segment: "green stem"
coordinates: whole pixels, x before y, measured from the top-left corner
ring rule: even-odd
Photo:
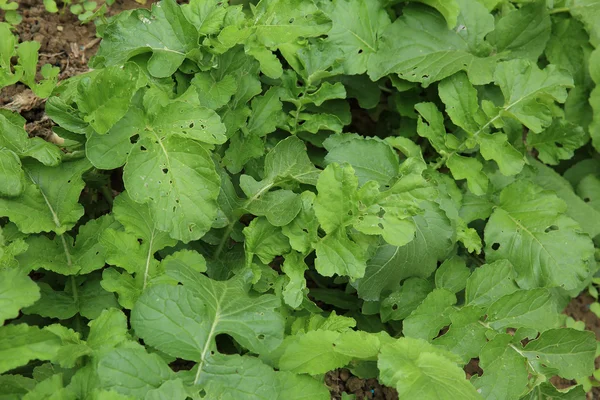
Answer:
[[[549,14],[554,14],[561,13],[570,12],[570,8],[568,7],[562,7],[560,8],[556,8],[549,11]]]
[[[102,186],[101,188],[101,192],[103,196],[112,208],[113,202],[113,197],[112,190],[107,186]]]
[[[225,245],[229,238],[234,226],[235,222],[235,221],[228,225],[222,238],[218,246],[213,255],[213,259],[215,260],[219,257],[223,250]]]
[[[303,108],[303,105],[301,101],[298,101],[298,103],[295,115],[293,131],[292,134],[296,135],[298,127],[299,114]],[[302,95],[301,98],[305,97],[308,91],[308,85],[306,85]]]

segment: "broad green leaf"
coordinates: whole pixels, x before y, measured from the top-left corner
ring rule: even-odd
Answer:
[[[465,288],[467,280],[470,276],[470,272],[466,265],[465,261],[459,257],[452,257],[443,262],[441,266],[436,270],[435,277],[435,283],[437,288],[441,289],[445,289],[455,294]]]
[[[486,344],[483,348],[480,355],[480,365],[484,372],[482,376],[475,379],[473,383],[478,389],[485,400],[501,400],[509,398],[519,398],[526,390],[528,379],[528,373],[524,359],[511,344],[513,337],[507,334],[499,334]]]
[[[584,200],[591,198],[583,194],[581,190],[581,183],[576,187],[578,195],[573,192],[574,187],[564,178],[562,177],[551,168],[529,157],[529,162],[536,168],[537,173],[533,181],[538,185],[547,190],[552,191],[567,204],[566,214],[578,223],[583,231],[593,238],[600,233],[600,207],[594,208],[594,203]]]
[[[577,192],[581,199],[583,199],[584,203],[588,205],[594,209],[596,213],[600,211],[600,180],[597,176],[593,175],[589,175],[583,178],[577,187]],[[589,232],[590,236],[594,238],[596,232],[594,230],[593,232]],[[585,211],[590,211],[586,209]],[[588,216],[591,214],[587,214]]]
[[[431,340],[438,335],[441,329],[449,324],[451,315],[455,312],[455,308],[453,307],[457,300],[455,294],[445,289],[434,289],[423,301],[403,322],[403,335],[406,337],[417,338],[427,340]]]
[[[403,15],[385,29],[381,35],[378,52],[369,59],[368,66],[368,74],[373,81],[391,73],[398,74],[400,78],[413,82],[420,82],[426,86],[462,70],[466,70],[471,80],[477,84],[483,84],[491,81],[492,75],[493,59],[479,58],[470,53],[468,43],[455,31],[449,30],[444,18],[434,10],[426,7],[406,6],[403,11]],[[427,26],[427,33],[422,29]]]
[[[245,248],[247,256],[247,262],[250,263],[254,255],[258,256],[261,261],[265,264],[270,263],[276,256],[288,253],[290,249],[289,241],[283,234],[280,228],[272,225],[264,218],[255,218],[243,231],[245,238]]]
[[[383,384],[396,388],[400,398],[417,399],[436,399],[440,400],[469,399],[480,399],[479,395],[473,386],[466,380],[464,371],[451,359],[447,358],[447,353],[428,344],[421,340],[406,338],[400,338],[396,342],[383,346],[378,361],[378,367],[380,371],[379,379]]]
[[[420,278],[413,277],[405,280],[397,291],[393,292],[381,301],[381,318],[384,323],[390,320],[402,320],[409,316],[425,299],[434,288],[433,284],[427,280]]]
[[[201,106],[216,110],[228,103],[232,95],[236,93],[237,89],[237,85],[233,75],[227,75],[222,79],[217,81],[213,75],[209,73],[199,73],[194,76],[191,82],[195,87],[198,92]]]
[[[96,56],[92,63],[96,67],[102,65],[121,65],[137,54],[151,52],[152,54],[148,62],[148,71],[155,77],[169,77],[178,69],[185,59],[197,46],[198,36],[197,30],[185,17],[180,7],[177,6],[174,0],[164,0],[153,6],[151,11],[144,9],[139,9],[121,13],[104,28],[102,34],[103,40]]]
[[[335,274],[343,276],[348,276],[352,278],[359,278],[364,275],[367,261],[365,251],[360,245],[353,241],[342,231],[339,230],[334,233],[328,235],[314,245],[316,252],[317,258],[315,262],[315,267],[320,274],[324,276],[332,276]]]
[[[527,137],[527,145],[537,150],[539,159],[546,164],[556,165],[562,160],[566,160],[572,158],[575,151],[586,143],[588,139],[586,134],[583,128],[565,120],[559,119],[554,122],[545,130],[537,134],[529,134]]]
[[[523,58],[536,61],[543,52],[551,33],[551,20],[545,5],[541,3],[527,4],[520,8],[516,8],[502,16],[496,23],[496,28],[487,38],[500,54],[505,54],[511,58]]]
[[[541,331],[557,327],[559,319],[556,311],[557,307],[550,292],[546,289],[533,289],[531,290],[518,290],[510,294],[505,295],[492,304],[487,311],[487,321],[490,326],[495,329],[514,328],[531,328]]]
[[[90,77],[87,76],[80,80],[77,88],[78,92],[76,100],[79,111],[84,114],[83,120],[90,124],[94,131],[100,134],[105,134],[126,114],[130,103],[134,95],[138,88],[137,82],[139,73],[137,68],[123,68],[116,66],[103,69],[98,73]]]
[[[446,1],[438,0],[418,0],[416,1],[427,5],[431,7],[436,9],[439,13],[443,15],[447,23],[448,29],[453,29],[456,27],[458,16],[461,11],[459,5],[459,3],[455,0]]]
[[[462,156],[454,152],[446,162],[447,167],[450,169],[453,177],[457,180],[466,179],[469,190],[474,194],[478,196],[484,195],[487,191],[488,185],[488,177],[482,172],[483,166],[479,160],[475,158]]]
[[[90,330],[86,341],[88,346],[96,350],[114,348],[119,344],[125,342],[128,338],[128,329],[126,316],[119,310],[115,308],[110,308],[101,312],[99,316],[88,323]]]
[[[566,204],[553,194],[527,181],[521,180],[506,187],[501,193],[498,207],[494,211],[485,228],[486,254],[489,263],[503,258],[509,260],[515,268],[519,285],[524,288],[545,287],[560,287],[566,290],[580,289],[589,272],[588,260],[594,251],[590,238],[581,232],[579,226],[572,220],[564,215]]]
[[[494,80],[501,90],[504,96],[504,106],[496,119],[502,116],[509,116],[518,120],[536,134],[552,123],[552,114],[549,106],[555,101],[561,103],[566,100],[568,88],[573,86],[573,79],[567,72],[550,65],[541,71],[533,62],[520,59],[499,63],[494,74]]]
[[[361,74],[366,72],[369,60],[378,50],[379,40],[383,31],[390,23],[390,18],[383,8],[380,0],[337,0],[329,4],[324,2],[322,6],[326,14],[332,21],[332,28],[327,33],[326,43],[331,49],[335,49],[341,52],[339,58],[343,60],[344,72],[349,75]]]
[[[105,250],[99,241],[105,230],[118,226],[111,215],[106,215],[95,220],[91,220],[80,227],[78,235],[75,239],[67,234],[59,235],[52,240],[45,236],[31,236],[26,241],[30,247],[26,252],[18,256],[21,266],[27,270],[45,269],[65,275],[86,274],[104,267],[105,263]]]
[[[304,254],[309,252],[312,248],[314,243],[318,242],[318,233],[319,223],[314,213],[313,204],[316,197],[315,194],[309,191],[306,191],[301,194],[301,202],[302,206],[300,211],[290,223],[282,227],[282,233],[288,238],[292,249]]]
[[[217,34],[219,31],[223,23],[227,13],[227,3],[215,3],[209,0],[193,0],[187,5],[182,6],[182,10],[185,16],[197,29],[200,34],[204,35]]]
[[[371,180],[376,181],[382,185],[387,185],[398,175],[399,167],[398,158],[391,146],[382,141],[368,138],[364,138],[347,135],[334,135],[325,140],[324,145],[328,152],[325,158],[326,164],[337,163],[341,164],[346,162],[352,165],[360,186]]]
[[[463,307],[459,310],[451,314],[450,317],[451,324],[448,331],[433,340],[433,344],[440,346],[455,354],[460,356],[464,364],[469,362],[471,358],[478,357],[483,347],[488,341],[486,334],[490,330],[482,325],[480,320],[485,312],[484,309],[473,307]]]
[[[527,344],[522,352],[530,361],[535,363],[539,362],[548,367],[557,369],[560,376],[567,379],[578,379],[589,376],[594,372],[594,362],[596,347],[595,337],[592,332],[582,331],[566,328],[554,329],[543,332],[538,339],[531,341]]]
[[[216,200],[219,193],[219,177],[215,170],[214,164],[207,150],[200,144],[192,140],[176,136],[170,136],[165,139],[157,138],[158,144],[148,138],[139,141],[130,154],[124,170],[124,181],[130,197],[135,201],[141,203],[149,203],[151,212],[158,229],[170,233],[171,237],[186,242],[202,237],[210,228],[217,212]]]
[[[400,281],[409,277],[429,277],[436,268],[438,260],[443,260],[453,246],[453,230],[449,220],[436,203],[424,202],[419,205],[425,210],[424,215],[418,215],[413,218],[417,229],[415,239],[406,245],[399,247],[385,244],[380,246],[368,262],[364,277],[357,281],[356,285],[360,297],[366,300],[378,300],[382,292],[387,289],[395,290]]]
[[[10,325],[0,327],[0,374],[26,364],[31,360],[50,360],[54,358],[60,348],[60,339],[55,335],[47,330],[43,330],[35,326],[31,326],[24,324]]]
[[[0,270],[0,324],[4,324],[7,319],[11,319],[17,317],[21,308],[29,306],[36,302],[40,297],[40,291],[36,284],[27,276],[25,272],[15,268],[4,268]]]
[[[600,26],[597,19],[600,17],[600,7],[596,1],[592,0],[577,0],[579,1],[568,2],[568,9],[570,13],[581,21],[590,35],[590,41],[596,48],[600,43]]]
[[[0,215],[6,216],[20,228],[23,233],[52,232],[61,234],[72,228],[83,214],[83,208],[78,202],[84,183],[81,175],[90,168],[89,162],[85,160],[66,162],[56,167],[48,167],[32,160],[23,160],[23,166],[25,173],[26,181],[24,190],[19,196],[11,198],[0,198]]]
[[[518,290],[515,280],[516,276],[512,265],[506,260],[498,260],[498,261],[476,268],[466,282],[465,302],[469,305],[485,307],[489,306],[498,299],[504,296],[512,293]]]
[[[339,332],[320,330],[316,330],[307,333],[299,337],[290,337],[287,343],[284,341],[284,351],[279,361],[279,367],[281,370],[294,372],[299,374],[304,373],[315,375],[324,373],[337,368],[343,367],[351,361],[352,357],[337,352],[335,348],[335,341],[339,339],[341,335]]]
[[[25,179],[19,158],[13,151],[6,149],[0,149],[0,196],[8,196],[6,197],[18,196],[23,190]]]
[[[125,395],[129,395],[138,398],[144,398],[148,392],[159,387],[165,382],[175,378],[175,374],[161,357],[156,354],[148,354],[144,349],[136,348],[120,348],[112,351],[102,356],[98,362],[97,373],[100,380],[100,385],[102,388],[112,390]]]
[[[284,302],[292,308],[298,308],[301,304],[306,293],[307,293],[306,282],[304,274],[308,267],[305,263],[301,254],[297,252],[292,252],[284,256],[285,260],[281,268],[282,272],[286,274],[289,279],[284,288],[282,293]]]

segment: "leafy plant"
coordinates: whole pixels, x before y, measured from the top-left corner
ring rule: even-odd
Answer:
[[[53,397],[101,399],[208,398],[328,399],[323,374],[345,366],[361,378],[377,378],[407,399],[497,399],[582,398],[591,385],[597,345],[595,335],[560,313],[571,299],[591,284],[597,271],[600,210],[597,200],[599,131],[599,7],[596,3],[491,1],[262,0],[252,7],[202,0],[179,6],[172,0],[163,0],[151,9],[123,12],[98,28],[103,40],[89,72],[61,83],[45,104],[56,134],[65,140],[60,149],[27,137],[21,117],[2,111],[0,214],[3,218],[0,245],[0,358],[0,386],[9,396],[36,399]],[[555,375],[580,384],[557,390],[549,380]],[[484,373],[467,380],[463,367],[475,361]]]
[[[18,8],[18,3],[13,1],[7,0],[0,0],[0,10],[4,10],[4,19],[9,23],[15,25],[20,23],[22,19],[21,15],[16,11]]]

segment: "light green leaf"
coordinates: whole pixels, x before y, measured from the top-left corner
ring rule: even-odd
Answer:
[[[523,290],[518,290],[510,294],[505,295],[490,306],[487,312],[487,321],[491,327],[495,329],[514,328],[531,328],[542,331],[556,327],[559,323],[559,318],[557,312],[557,306],[550,292],[546,289],[541,289]]]
[[[289,279],[282,292],[284,302],[292,308],[298,308],[301,304],[307,292],[306,281],[304,274],[308,268],[301,253],[294,252],[285,255],[285,260],[281,268],[282,272],[286,274]]]
[[[581,232],[579,226],[572,220],[563,214],[566,210],[566,204],[554,195],[527,181],[521,180],[508,186],[501,192],[499,205],[494,211],[485,228],[486,254],[489,263],[503,258],[509,260],[515,268],[519,285],[524,288],[543,287],[561,287],[566,290],[580,290],[582,284],[589,274],[588,260],[593,253],[593,246],[589,237]]]
[[[592,332],[586,331],[580,331],[573,329],[563,328],[549,330],[542,333],[539,338],[528,343],[522,352],[531,362],[539,362],[551,368],[557,369],[560,376],[566,379],[578,379],[589,376],[594,372],[594,362],[596,347],[595,337]]]
[[[447,332],[433,340],[433,344],[444,348],[461,357],[462,361],[466,364],[473,358],[479,356],[482,348],[488,341],[486,334],[490,330],[481,324],[480,318],[485,314],[485,310],[475,307],[463,307],[459,310],[451,314],[450,317],[451,324]]]
[[[187,243],[203,236],[210,228],[217,212],[216,200],[219,193],[219,177],[215,170],[214,164],[208,152],[203,146],[192,140],[175,136],[170,136],[163,140],[157,137],[158,145],[150,139],[144,139],[138,142],[130,154],[124,170],[124,181],[130,197],[138,203],[149,203],[151,212],[158,229],[170,233],[171,237]]]
[[[407,337],[431,340],[438,335],[441,329],[449,324],[451,315],[455,312],[455,308],[453,307],[457,300],[455,294],[445,289],[434,289],[424,300],[403,322],[403,335]]]
[[[50,360],[54,358],[60,348],[60,339],[52,333],[34,326],[29,326],[25,324],[20,324],[16,325],[9,325],[0,327],[0,374],[26,364],[31,360]]]
[[[100,380],[100,386],[105,389],[112,390],[125,395],[133,396],[136,398],[144,398],[149,391],[159,388],[164,382],[175,378],[175,374],[161,357],[156,354],[148,354],[145,350],[138,348],[120,348],[112,351],[102,356],[98,362],[97,372]]]
[[[380,310],[382,322],[386,322],[389,320],[402,320],[409,316],[425,299],[434,288],[433,284],[427,280],[420,278],[413,277],[405,280],[400,287],[400,289],[392,293],[387,297],[381,301],[381,308]]]
[[[528,373],[524,359],[510,344],[513,338],[510,334],[499,334],[486,344],[483,348],[480,355],[480,365],[484,372],[482,376],[475,379],[473,383],[478,389],[482,395],[487,400],[503,400],[509,398],[519,398],[525,392],[528,381]]]
[[[83,214],[83,208],[78,202],[84,184],[81,175],[90,168],[89,162],[85,160],[66,162],[56,167],[47,167],[33,160],[23,160],[23,166],[27,182],[23,191],[19,196],[11,198],[0,198],[0,215],[6,216],[19,227],[23,233],[54,232],[61,234],[72,228]]]
[[[155,77],[170,77],[179,67],[185,59],[187,54],[196,48],[198,41],[198,33],[196,29],[185,17],[180,7],[172,0],[163,0],[160,5],[156,4],[152,7],[152,11],[141,9],[121,13],[104,28],[102,34],[103,40],[96,56],[92,62],[93,67],[101,65],[121,65],[137,54],[151,52],[152,54],[148,62],[148,71]]]
[[[415,399],[448,400],[461,399],[468,400],[481,398],[474,388],[465,377],[465,373],[452,359],[446,358],[449,354],[426,343],[425,341],[407,338],[401,338],[393,343],[383,346],[378,361],[378,367],[380,371],[379,379],[383,384],[394,387],[398,390],[399,398]]]
[[[552,123],[549,127],[540,133],[536,134],[529,134],[527,137],[527,145],[537,150],[539,159],[546,164],[556,165],[562,160],[566,160],[572,158],[575,150],[582,146],[587,142],[588,138],[585,132],[581,127],[562,119],[558,119]]]
[[[535,62],[543,52],[550,37],[552,23],[545,4],[539,3],[527,4],[520,8],[516,8],[502,16],[497,22],[495,30],[488,36],[488,40],[496,47],[496,51],[502,54],[506,54],[511,58],[525,58]]]
[[[440,289],[445,289],[455,294],[465,288],[467,280],[470,276],[470,272],[466,265],[464,259],[455,256],[446,260],[442,264],[437,270],[435,276],[435,286]]]
[[[338,353],[335,348],[335,343],[342,335],[338,332],[322,330],[315,330],[298,337],[291,337],[288,341],[284,343],[284,351],[279,361],[279,367],[281,370],[294,372],[299,374],[304,373],[315,375],[325,373],[331,370],[342,367],[349,363],[353,357]]]
[[[567,204],[566,214],[573,219],[580,225],[582,230],[592,238],[600,234],[600,207],[596,207],[589,190],[582,190],[582,186],[581,182],[585,181],[589,184],[593,183],[594,177],[587,178],[583,178],[576,187],[578,194],[573,193],[573,188],[570,183],[551,168],[530,157],[528,161],[536,168],[537,172],[533,182],[547,190],[552,191]]]
[[[541,71],[534,63],[521,59],[499,63],[494,74],[494,79],[504,95],[504,105],[500,114],[496,119],[500,116],[510,116],[518,120],[535,133],[539,133],[552,122],[552,116],[550,105],[555,101],[562,103],[566,100],[568,88],[573,86],[573,80],[567,72],[550,65]]]
[[[326,42],[329,48],[341,51],[339,58],[343,60],[344,72],[349,75],[364,74],[367,69],[369,58],[377,53],[380,35],[390,23],[389,17],[379,0],[338,0],[330,4],[326,3],[322,5],[325,12],[332,21],[332,28],[327,34]]]
[[[182,11],[185,16],[197,29],[199,34],[206,35],[217,34],[220,30],[227,14],[227,10],[228,3],[215,3],[210,0],[192,0],[190,3],[182,6]]]
[[[435,11],[426,7],[408,6],[403,9],[403,15],[385,29],[381,35],[378,52],[369,59],[368,66],[368,73],[371,79],[376,80],[391,73],[396,73],[403,79],[413,82],[420,82],[426,86],[462,70],[466,70],[471,80],[477,84],[483,84],[491,81],[492,73],[493,59],[478,58],[470,53],[468,43],[455,31],[449,30],[444,18]],[[422,29],[427,26],[427,33]]]
[[[466,282],[465,302],[470,305],[485,307],[489,306],[498,299],[519,290],[514,280],[516,276],[514,269],[510,262],[502,259],[492,263],[484,265],[474,270]]]
[[[488,185],[488,177],[482,172],[483,166],[480,161],[475,158],[462,156],[454,152],[446,162],[455,180],[466,179],[469,190],[474,194],[478,196],[484,195],[487,191]]]
[[[317,258],[315,262],[315,267],[320,274],[324,276],[332,276],[335,274],[342,276],[348,276],[352,278],[361,278],[365,272],[367,258],[364,249],[358,244],[352,241],[343,231],[339,230],[326,236],[314,245],[316,252]]]
[[[128,338],[128,329],[126,316],[119,310],[115,308],[110,308],[101,312],[97,318],[88,323],[90,330],[86,341],[88,346],[95,350],[115,348],[118,344],[125,342]]]
[[[13,151],[6,149],[0,149],[0,196],[5,196],[9,197],[18,196],[23,190],[25,179],[19,158]]]
[[[40,291],[36,284],[27,276],[25,272],[15,268],[4,268],[0,270],[0,325],[3,325],[6,320],[17,317],[21,308],[29,306],[36,302],[40,297]]]
[[[104,134],[110,130],[127,112],[130,103],[134,95],[138,88],[138,68],[123,68],[115,66],[103,69],[93,76],[86,76],[80,80],[77,88],[78,94],[75,100],[79,109],[84,115],[83,119],[88,122],[95,131],[100,134]]]
[[[220,80],[216,80],[216,77],[209,73],[200,72],[195,75],[191,82],[191,84],[195,86],[199,96],[200,101],[200,105],[215,110],[227,104],[232,96],[237,92],[237,85],[233,75],[226,75]]]
[[[254,255],[258,256],[261,261],[265,264],[270,263],[276,256],[284,254],[290,251],[290,247],[288,239],[282,233],[280,228],[272,225],[264,218],[255,218],[248,227],[244,228],[243,232],[245,237],[245,248],[247,256],[247,262],[250,263]]]
[[[453,244],[453,231],[450,221],[437,204],[430,202],[424,202],[419,205],[424,209],[424,214],[415,216],[414,220],[416,227],[416,237],[409,243],[400,247],[389,245],[381,245],[368,262],[364,277],[355,283],[360,297],[366,300],[378,300],[382,292],[387,289],[395,290],[400,281],[409,277],[421,277],[425,278],[431,275],[436,268],[438,260],[443,260],[451,249]]]
[[[309,191],[305,191],[300,195],[302,207],[296,217],[288,224],[282,227],[282,232],[289,240],[291,248],[299,252],[304,254],[308,252],[312,249],[314,243],[318,242],[318,233],[319,223],[314,213],[313,204],[316,197],[314,193]]]
[[[337,163],[341,164],[345,162],[349,163],[353,168],[360,186],[364,185],[367,182],[373,180],[383,185],[387,185],[398,175],[399,167],[398,157],[391,146],[385,142],[369,138],[363,138],[358,136],[344,135],[331,135],[323,144],[328,151],[324,161],[328,164]]]

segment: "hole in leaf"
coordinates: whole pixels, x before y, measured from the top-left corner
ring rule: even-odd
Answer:
[[[555,143],[556,147],[560,148],[564,148],[563,147],[562,143],[556,142]]]
[[[263,340],[265,337],[265,335],[261,334],[260,334],[256,337],[260,340]]]
[[[147,148],[143,146],[140,146],[140,151],[144,151],[143,152],[147,151]]]
[[[194,124],[192,121],[189,125],[190,130],[191,129],[194,128]]]
[[[378,223],[378,227],[383,230],[384,228],[383,224],[382,223]]]
[[[559,228],[557,226],[553,225],[551,226],[550,226],[545,229],[545,233],[549,233],[549,232],[558,230]]]
[[[592,200],[588,197],[587,197],[583,199],[584,201],[584,202],[588,203]]]
[[[363,49],[359,49],[358,52],[358,54],[362,54],[363,53]]]
[[[139,139],[139,134],[136,134],[130,137],[130,143],[133,144],[137,143]]]
[[[494,250],[498,250],[500,248],[500,244],[498,243],[493,243],[491,247]]]
[[[169,168],[163,168],[162,171],[164,174],[167,174],[169,170],[167,169]]]
[[[398,309],[398,305],[397,304],[393,304],[393,306],[391,307],[393,311],[396,311]]]

